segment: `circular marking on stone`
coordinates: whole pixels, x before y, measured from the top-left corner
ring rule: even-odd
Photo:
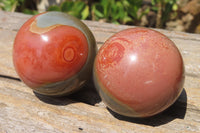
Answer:
[[[63,54],[65,61],[70,62],[74,59],[75,55],[75,52],[73,48],[67,48],[64,50],[64,54]]]
[[[110,43],[112,44],[105,46],[107,47],[103,49],[100,54],[99,61],[99,62],[104,68],[111,67],[114,65],[115,65],[123,58],[125,49],[124,46],[123,47],[120,43],[116,42],[113,42],[115,43]]]

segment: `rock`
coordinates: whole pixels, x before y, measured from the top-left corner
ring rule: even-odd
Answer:
[[[198,26],[200,22],[200,0],[190,0],[192,1],[186,0],[181,0],[177,2],[180,8],[179,13],[178,11],[178,16],[176,20],[167,22],[166,27],[166,29],[172,30],[183,31],[194,33],[199,33],[199,30]]]
[[[189,2],[188,1],[188,5],[187,3],[183,8],[182,6],[181,10],[184,14],[185,13],[190,13],[195,16],[196,15],[200,13],[200,0],[193,0]]]
[[[196,27],[195,32],[196,33],[200,34],[200,24]]]
[[[186,15],[182,17],[183,25],[185,29],[185,30],[189,29],[190,25],[191,26],[193,19],[194,21],[194,16],[191,14],[190,13],[186,14]]]
[[[170,21],[166,23],[166,29],[170,30],[181,31],[187,31],[190,27],[194,18],[193,15],[192,15],[189,13],[183,16],[182,17],[181,19],[177,19],[174,21]]]
[[[167,30],[180,31],[184,31],[185,29],[182,21],[180,20],[176,20],[174,21],[170,21],[166,23],[166,28]]]
[[[183,6],[187,5],[187,3],[191,0],[178,0],[177,3],[180,8],[185,7]]]
[[[140,26],[144,26],[148,25],[148,21],[146,16],[145,15],[141,17],[141,21]]]

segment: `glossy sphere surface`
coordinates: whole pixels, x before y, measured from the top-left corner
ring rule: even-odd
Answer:
[[[90,78],[92,68],[94,59],[96,52],[96,47],[95,40],[91,32],[86,25],[79,20],[73,17],[63,13],[57,12],[48,12],[41,14],[37,15],[31,18],[22,26],[17,35],[15,39],[13,53],[13,59],[15,68],[18,74],[25,84],[34,89],[36,92],[47,95],[63,95],[71,92],[77,89]]]
[[[154,115],[162,111],[174,103],[174,102],[180,94],[182,90],[184,79],[184,68],[183,61],[181,55],[179,51],[173,42],[164,35],[156,31],[150,29],[144,28],[134,28],[130,29],[124,30],[116,34],[107,40],[103,46],[100,49],[96,57],[94,65],[94,79],[95,85],[102,99],[107,105],[110,109],[122,115],[133,117],[146,117]]]

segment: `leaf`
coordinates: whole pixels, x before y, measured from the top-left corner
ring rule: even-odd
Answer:
[[[129,7],[130,5],[129,1],[127,0],[123,0],[122,3],[125,8]]]
[[[122,21],[123,24],[127,24],[125,23],[129,22],[133,21],[131,17],[127,16],[125,16]]]
[[[103,18],[104,16],[100,11],[96,10],[94,12],[97,17]]]
[[[173,4],[172,9],[173,11],[177,11],[178,9],[178,5],[177,4]]]
[[[137,12],[133,6],[132,8],[130,7],[129,6],[128,11],[129,15],[134,18],[136,19],[137,17]]]
[[[85,3],[81,1],[77,1],[76,3],[75,1],[73,8],[72,6],[71,12],[73,12],[73,15],[79,18],[80,20],[81,18],[81,13],[83,12],[84,8],[86,5]]]
[[[149,13],[150,9],[151,8],[148,8],[144,10],[139,16],[138,20],[141,20],[142,16],[143,16]]]
[[[117,24],[118,24],[120,23],[116,21],[112,21],[112,23]]]
[[[99,18],[97,19],[101,18],[104,18],[103,9],[102,5],[100,3],[96,3],[92,6],[92,10],[95,16]]]
[[[48,9],[48,11],[61,11],[60,7],[56,6],[50,6]]]
[[[82,16],[81,19],[85,20],[89,15],[89,6],[87,5],[82,12],[81,15]]]
[[[85,6],[85,3],[80,1],[76,1],[78,2],[75,2],[73,8],[72,9],[73,11],[78,13],[79,11],[79,14],[81,10],[82,11]]]
[[[67,1],[62,3],[60,9],[61,7],[61,11],[66,12],[71,11],[73,6],[74,6],[74,3],[70,1]]]
[[[154,11],[158,11],[158,7],[157,6],[153,6],[155,7],[152,7],[153,12]]]
[[[34,10],[25,9],[24,8],[23,13],[28,14],[30,14],[35,15],[39,13],[38,11]]]
[[[102,0],[103,2],[102,1],[103,9],[104,16],[109,17],[110,12],[110,8],[112,5],[112,0],[108,1],[110,0]]]
[[[119,17],[119,19],[122,20],[123,20],[123,19],[126,15],[127,14],[123,5],[120,1],[119,3],[117,3],[118,8],[119,12],[118,11]]]

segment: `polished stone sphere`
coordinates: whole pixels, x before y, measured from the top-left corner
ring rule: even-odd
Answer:
[[[93,76],[96,88],[100,95],[104,103],[113,111],[125,116],[134,117],[148,117],[159,113],[167,108],[174,103],[179,96],[183,88],[184,78],[184,65],[181,54],[178,49],[175,45],[169,38],[157,31],[145,28],[130,28],[117,33],[108,39],[100,49],[95,59],[93,71]]]
[[[91,78],[94,59],[96,52],[96,43],[93,35],[87,26],[82,22],[76,18],[64,13],[58,12],[47,12],[32,17],[21,27],[17,34],[14,42],[13,53],[13,60],[15,68],[19,76],[24,83],[38,93],[46,95],[58,96],[68,94],[80,88],[87,80]]]

